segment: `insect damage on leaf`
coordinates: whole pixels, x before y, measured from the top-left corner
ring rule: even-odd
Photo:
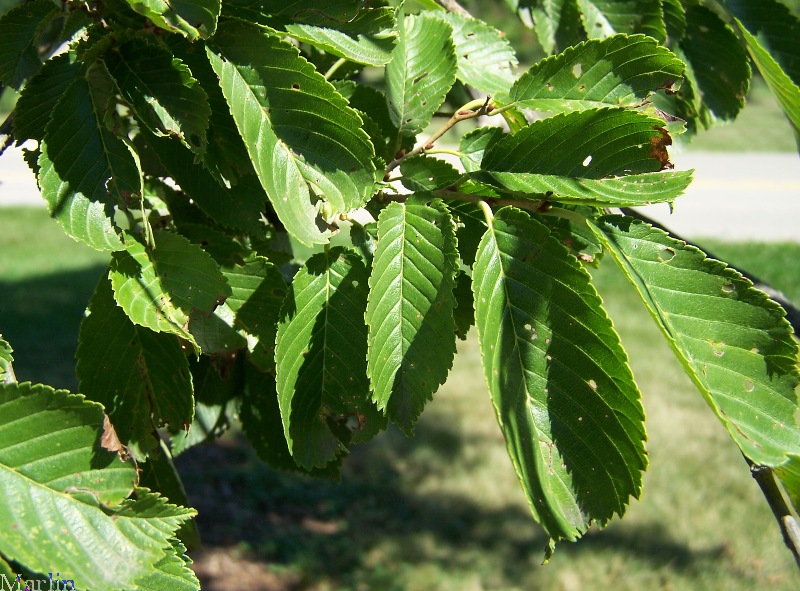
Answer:
[[[129,450],[121,443],[109,418],[108,415],[104,414],[103,419],[102,433],[100,437],[100,443],[101,447],[112,453],[116,453],[122,461],[128,461],[131,457]]]
[[[654,127],[655,130],[659,132],[659,135],[651,137],[650,142],[651,149],[648,154],[648,157],[659,161],[660,165],[660,170],[670,169],[674,169],[674,164],[670,162],[667,147],[672,145],[672,139],[666,129],[659,127]]]

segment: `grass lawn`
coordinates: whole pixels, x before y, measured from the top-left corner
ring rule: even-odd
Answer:
[[[235,434],[177,458],[192,504],[200,510],[199,525],[207,546],[194,556],[206,590],[434,590],[529,589],[701,590],[798,589],[800,578],[773,520],[738,451],[682,371],[610,258],[594,277],[629,354],[648,416],[650,466],[641,500],[633,503],[624,519],[589,534],[581,543],[560,545],[550,564],[541,566],[545,537],[531,518],[507,456],[485,387],[474,337],[461,344],[453,373],[425,412],[413,440],[391,429],[371,444],[355,448],[346,464],[341,482],[315,481],[272,471],[261,464]],[[0,331],[15,349],[17,377],[74,389],[73,360],[78,325],[85,305],[108,258],[69,240],[42,209],[0,209]],[[751,269],[796,300],[800,300],[800,276],[796,273],[800,245],[712,244],[713,251]]]

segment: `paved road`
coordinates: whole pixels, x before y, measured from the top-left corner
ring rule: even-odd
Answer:
[[[640,210],[689,240],[712,237],[731,240],[785,241],[800,242],[800,159],[796,154],[772,153],[743,154],[703,153],[685,153],[673,157],[678,169],[696,168],[695,179],[686,194],[677,199],[672,215],[665,204],[650,206]],[[0,159],[0,206],[17,205],[43,205],[32,176],[18,150],[8,150]]]

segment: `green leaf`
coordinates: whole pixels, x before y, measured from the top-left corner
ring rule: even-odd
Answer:
[[[565,245],[576,258],[582,262],[598,267],[603,251],[603,245],[594,233],[581,219],[596,216],[596,209],[589,207],[579,207],[551,210],[549,215],[542,216],[540,221],[550,229],[551,235]],[[578,215],[573,215],[573,211]]]
[[[444,204],[437,200],[430,204],[420,201],[391,204],[382,211],[378,220],[378,243],[369,280],[369,300],[366,317],[369,333],[368,372],[375,402],[380,410],[386,410],[389,418],[410,434],[425,404],[445,380],[452,365],[455,352],[455,325],[453,317],[454,300],[453,292],[457,263],[454,222]]]
[[[266,196],[259,182],[253,176],[240,178],[238,183],[229,189],[222,188],[210,171],[196,164],[192,154],[176,141],[147,134],[147,146],[151,148],[172,179],[190,196],[192,200],[210,219],[224,227],[249,232],[255,235],[263,235],[265,227],[261,219],[266,206]],[[173,204],[169,203],[172,212]]]
[[[125,0],[138,13],[148,18],[152,23],[161,28],[169,31],[176,32],[191,40],[204,39],[214,35],[221,9],[221,0]]]
[[[258,23],[276,29],[283,29],[292,37],[322,50],[329,54],[343,58],[355,63],[379,66],[386,64],[390,59],[397,37],[395,15],[398,9],[384,5],[370,6],[368,2],[344,2],[340,0],[316,0],[311,8],[307,2],[276,0],[234,0],[225,6],[230,8],[229,14],[233,17]]]
[[[800,511],[800,455],[791,454],[789,461],[774,469],[774,472],[784,487],[789,497],[790,501],[796,512]]]
[[[174,464],[172,455],[166,442],[162,439],[159,443],[159,448],[155,453],[151,453],[143,464],[139,464],[140,472],[140,485],[169,499],[172,503],[185,506],[190,504],[180,476]],[[186,545],[191,549],[198,549],[201,544],[198,531],[194,520],[186,520],[181,526],[176,534],[182,545]],[[182,553],[185,554],[185,548]]]
[[[485,216],[477,203],[466,201],[459,201],[451,200],[446,202],[456,222],[456,232],[459,254],[464,264],[471,267],[474,262],[479,244],[486,230]]]
[[[129,236],[126,241],[126,250],[114,253],[110,269],[110,276],[116,301],[134,323],[157,332],[173,333],[196,345],[189,329],[189,317],[194,313],[211,314],[215,308],[231,294],[231,290],[216,264],[209,255],[180,235],[165,231],[156,231],[154,235],[155,247],[150,251],[145,245]]]
[[[173,54],[186,64],[207,95],[211,113],[206,134],[207,141],[205,150],[202,154],[203,164],[223,188],[237,184],[242,177],[255,175],[255,171],[221,90],[216,75],[209,62],[203,45],[179,39],[169,45]],[[260,204],[262,209],[266,200],[265,194]],[[222,223],[218,217],[214,216],[216,221]]]
[[[18,145],[29,139],[42,140],[45,135],[45,130],[55,106],[74,80],[79,76],[80,66],[73,53],[64,53],[46,62],[38,73],[30,79],[21,93],[15,107],[13,125],[14,137]]]
[[[248,364],[245,369],[246,381],[242,396],[240,416],[243,430],[260,459],[275,469],[294,472],[299,472],[321,477],[335,478],[339,476],[341,457],[323,467],[306,470],[298,465],[292,457],[285,437],[276,387],[275,375],[259,371]]]
[[[687,10],[687,28],[680,45],[691,67],[686,73],[692,77],[693,85],[700,93],[705,113],[713,119],[731,120],[735,118],[745,102],[745,97],[748,91],[751,72],[744,48],[731,28],[726,24],[711,10],[702,6],[694,6]],[[713,123],[710,119],[703,122],[708,127]]]
[[[60,15],[60,10],[49,0],[36,0],[17,7],[4,15],[0,19],[0,81],[4,85],[19,90],[24,83],[28,79],[38,71],[41,65],[38,51],[37,42],[46,24],[56,16]]]
[[[99,282],[89,303],[88,314],[81,322],[78,345],[76,373],[80,382],[80,391],[92,400],[103,404],[122,442],[127,445],[134,444],[139,456],[156,448],[158,437],[155,430],[166,424],[178,429],[191,424],[194,406],[191,377],[186,356],[178,340],[174,335],[154,332],[133,323],[115,301],[110,281],[104,275]]]
[[[263,371],[273,370],[275,363],[275,340],[281,305],[288,292],[282,274],[278,268],[264,257],[254,256],[243,264],[224,269],[223,272],[232,290],[232,296],[226,301],[235,315],[234,327],[245,333],[250,360]]]
[[[578,4],[581,10],[581,15],[587,35],[591,38],[599,38],[608,37],[616,33],[643,33],[661,42],[666,41],[666,29],[664,24],[661,0],[578,0]]]
[[[465,84],[491,95],[507,91],[515,79],[513,69],[518,62],[514,51],[503,33],[479,19],[469,18],[454,12],[435,13],[449,23],[453,30],[453,40],[457,62],[457,78]]]
[[[624,351],[585,270],[543,226],[520,210],[505,208],[497,213],[482,241],[473,270],[476,322],[486,379],[510,455],[534,515],[553,540],[578,538],[594,521],[604,525],[615,513],[622,515],[631,496],[638,497],[647,460],[644,450],[644,414]]]
[[[388,161],[394,157],[394,153],[395,141],[398,135],[398,130],[392,120],[387,103],[386,97],[380,90],[362,84],[358,84],[351,80],[337,81],[337,89],[348,101],[351,107],[364,114],[378,126],[383,137],[381,142],[374,142],[378,156]],[[401,148],[409,149],[413,145],[413,141],[402,144]]]
[[[351,17],[348,13],[346,20],[335,14],[330,14],[323,10],[309,11],[304,4],[295,21],[285,26],[286,33],[300,41],[308,43],[331,54],[357,63],[375,66],[381,66],[391,61],[391,54],[397,40],[395,17],[395,9],[388,7],[362,7]]]
[[[470,277],[462,269],[457,276],[454,288],[455,307],[453,312],[455,324],[455,332],[459,339],[466,340],[470,328],[475,324],[474,311],[474,300],[472,292],[472,282]]]
[[[13,350],[9,343],[0,336],[0,384],[16,381],[12,372],[13,354],[12,356]]]
[[[682,193],[691,180],[691,171],[669,172],[654,172],[671,166],[667,149],[672,140],[663,128],[664,122],[637,112],[621,109],[601,109],[567,113],[535,122],[513,135],[508,135],[493,143],[485,152],[482,162],[482,170],[472,173],[473,178],[496,187],[522,196],[529,195],[559,202],[601,206],[638,205],[662,201],[671,201]]]
[[[317,228],[317,208],[310,193],[326,200],[335,213],[347,212],[362,206],[373,193],[379,175],[374,163],[374,149],[367,135],[361,128],[362,119],[320,74],[299,55],[296,47],[256,27],[239,23],[221,26],[208,55],[260,180],[284,226],[298,240],[307,246],[326,243],[330,234]]]
[[[583,32],[583,25],[581,21],[581,14],[578,9],[576,0],[542,0],[538,2],[531,2],[528,9],[537,35],[537,39],[547,54],[551,54],[576,44],[584,39]]]
[[[794,129],[796,138],[800,141],[800,62],[796,48],[796,37],[799,27],[797,21],[783,6],[773,2],[765,2],[763,6],[746,6],[739,2],[728,1],[727,3],[733,12],[743,20],[735,19],[735,26],[744,39],[748,51],[767,84],[788,117]]]
[[[186,547],[177,539],[170,540],[171,545],[166,554],[155,566],[156,572],[137,581],[137,591],[200,591],[200,584],[196,576],[190,567],[192,561],[186,554]]]
[[[187,147],[196,152],[203,152],[206,142],[206,130],[209,124],[210,110],[206,93],[193,77],[188,67],[163,47],[138,39],[133,39],[118,45],[112,46],[102,58],[122,95],[132,106],[140,123],[145,124],[155,135],[170,135],[178,137]]]
[[[481,127],[466,134],[461,138],[459,148],[460,160],[466,172],[474,172],[480,169],[484,154],[487,147],[500,140],[506,133],[502,128],[496,127]]]
[[[399,132],[393,153],[401,145],[403,138],[415,136],[423,131],[436,111],[443,103],[448,92],[456,80],[457,64],[452,37],[452,28],[447,22],[431,14],[423,13],[419,15],[407,15],[400,27],[400,38],[393,52],[392,60],[386,67],[386,84],[387,100],[392,120]]]
[[[783,4],[775,0],[761,0],[757,2],[745,2],[741,0],[724,0],[724,4],[735,17],[737,26],[749,32],[751,36],[756,38],[760,46],[771,55],[774,60],[792,81],[796,85],[800,85],[800,53],[797,42],[800,37],[800,20]]]
[[[672,92],[682,76],[685,66],[675,55],[652,39],[641,35],[617,35],[601,40],[594,39],[569,48],[565,52],[538,62],[516,81],[504,100],[512,104],[532,109],[554,112],[561,112],[607,106],[637,106],[645,103],[650,95],[660,88]]]
[[[114,251],[122,249],[123,245],[113,221],[115,206],[124,207],[142,193],[142,179],[137,160],[127,146],[106,127],[111,90],[99,66],[89,69],[88,79],[79,77],[71,84],[56,105],[46,129],[39,159],[39,184],[51,214],[71,237],[101,251]]]
[[[277,389],[284,432],[291,453],[297,464],[306,469],[322,467],[344,454],[350,441],[363,441],[373,436],[383,427],[384,421],[369,398],[369,387],[366,376],[367,332],[362,313],[367,304],[367,271],[360,257],[352,251],[338,247],[311,257],[295,276],[283,306],[276,340]]]
[[[194,511],[167,504],[165,500],[142,489],[137,490],[137,500],[121,500],[130,494],[137,479],[133,462],[122,462],[117,453],[107,450],[111,441],[101,406],[64,391],[55,391],[47,386],[24,384],[8,384],[0,388],[0,519],[6,528],[0,540],[0,553],[36,572],[58,571],[69,574],[79,588],[136,590],[135,581],[153,572],[153,565],[162,559],[178,526],[192,515]],[[62,531],[82,533],[65,544]]]
[[[790,455],[800,453],[800,428],[795,417],[798,407],[796,389],[800,381],[797,364],[798,348],[783,310],[738,273],[721,262],[708,258],[699,250],[673,238],[660,230],[631,218],[603,217],[591,226],[636,289],[681,363],[710,406],[746,456],[759,465],[778,466],[786,462]]]
[[[421,155],[403,160],[400,169],[402,174],[401,181],[404,187],[412,192],[423,191],[431,191],[444,188],[456,183],[463,176],[452,165],[445,161],[434,157]]]
[[[664,20],[667,34],[670,41],[677,42],[684,36],[686,27],[686,11],[680,0],[663,0],[662,7],[664,14]]]
[[[677,172],[649,173],[602,179],[589,179],[564,175],[550,175],[531,173],[490,172],[482,175],[476,175],[478,179],[521,196],[532,195],[545,196],[549,200],[567,203],[605,207],[641,206],[661,202],[671,202],[683,193],[690,183],[692,176],[690,170]]]

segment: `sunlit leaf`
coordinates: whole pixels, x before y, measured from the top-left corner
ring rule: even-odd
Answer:
[[[661,0],[578,0],[578,4],[581,10],[581,15],[586,33],[590,38],[607,37],[617,33],[643,33],[662,42],[666,40],[666,31],[663,16]]]
[[[535,122],[515,134],[506,136],[495,142],[485,151],[480,170],[471,174],[474,178],[503,190],[531,198],[587,205],[606,206],[639,205],[662,201],[672,201],[684,191],[691,179],[691,171],[657,172],[671,166],[667,149],[672,140],[663,128],[664,122],[634,111],[619,109],[600,109],[567,113]]]
[[[231,294],[230,288],[216,264],[207,253],[181,236],[167,231],[155,231],[155,248],[150,249],[142,243],[128,236],[125,250],[115,253],[112,259],[110,275],[116,301],[134,323],[157,332],[169,332],[194,343],[194,339],[189,330],[189,317],[194,313],[209,314]]]
[[[211,37],[215,32],[221,8],[221,0],[125,0],[133,9],[147,18],[158,27],[178,33],[192,40]]]
[[[95,70],[96,75],[90,75],[89,80],[81,76],[72,83],[54,107],[50,121],[47,125],[39,159],[39,184],[51,215],[61,224],[69,235],[98,250],[109,251],[120,250],[123,246],[113,220],[115,206],[124,207],[142,193],[142,179],[138,164],[128,145],[113,135],[105,124],[111,91],[104,79],[102,71]]]
[[[440,14],[453,28],[453,40],[457,62],[457,76],[460,81],[478,90],[492,95],[507,91],[514,79],[513,69],[517,64],[517,59],[514,51],[503,33],[479,19],[469,18],[454,12]]]
[[[79,396],[42,386],[7,384],[0,388],[0,518],[6,529],[0,540],[0,553],[36,572],[61,571],[83,588],[137,590],[136,581],[154,572],[154,565],[164,557],[176,530],[195,511],[168,504],[164,499],[143,489],[137,489],[135,498],[123,499],[133,492],[137,477],[134,463],[120,461],[118,453],[103,449],[104,435],[110,423],[104,422],[102,407]],[[64,530],[72,533],[67,544],[62,536],[52,534]]]
[[[282,222],[295,238],[306,245],[328,242],[329,232],[317,228],[317,206],[312,199],[312,194],[328,203],[335,212],[346,212],[359,207],[372,195],[378,172],[373,161],[374,150],[367,135],[361,128],[361,118],[320,74],[300,56],[294,46],[254,26],[222,24],[214,40],[214,46],[208,48],[208,55],[260,180]]]
[[[476,320],[485,376],[510,455],[533,513],[553,540],[578,538],[593,521],[604,524],[615,514],[622,515],[630,498],[639,496],[646,459],[644,451],[644,414],[624,351],[585,270],[542,225],[520,210],[505,208],[498,212],[482,240],[473,272]]]
[[[797,364],[798,348],[783,310],[738,273],[722,262],[706,258],[704,252],[671,237],[661,230],[631,218],[606,217],[591,226],[635,288],[689,376],[745,455],[755,463],[768,466],[779,466],[788,460],[790,454],[800,454],[800,429],[796,417],[798,406],[796,390],[800,381]]]
[[[392,60],[386,67],[387,99],[392,120],[399,132],[395,145],[399,148],[403,137],[414,137],[425,129],[434,114],[444,101],[447,93],[456,80],[457,64],[452,38],[452,28],[446,21],[429,14],[424,13],[419,15],[407,15],[401,25],[399,41],[393,52]]]
[[[210,109],[205,91],[198,85],[187,66],[162,47],[137,39],[133,39],[114,46],[103,55],[103,60],[122,94],[133,107],[140,122],[158,135],[170,135],[178,137],[190,149],[200,152],[204,150],[206,141],[205,134],[209,123]]]
[[[276,343],[277,389],[284,432],[293,458],[302,467],[307,469],[322,467],[346,453],[350,441],[365,440],[375,435],[385,422],[370,399],[366,371],[367,331],[363,316],[367,301],[368,279],[367,271],[360,257],[351,251],[338,247],[311,257],[294,278],[282,309]]]
[[[171,334],[155,332],[133,323],[115,300],[110,281],[104,276],[98,284],[88,306],[88,314],[80,325],[76,372],[80,382],[80,391],[92,400],[102,403],[115,427],[120,440],[127,445],[133,443],[142,453],[157,448],[156,428],[168,424],[174,429],[187,428],[192,419],[194,404],[191,379],[187,359],[177,337]]]
[[[424,202],[394,203],[383,210],[378,221],[378,244],[369,281],[369,303],[366,314],[369,331],[368,371],[374,399],[380,409],[386,411],[390,419],[410,433],[425,404],[444,381],[452,365],[455,349],[454,301],[453,290],[457,266],[457,256],[453,220],[441,201],[430,204]]]
[[[526,108],[556,112],[607,106],[635,106],[643,104],[651,94],[660,89],[672,90],[680,81],[685,66],[674,54],[651,39],[642,35],[616,35],[602,40],[591,40],[569,48],[563,53],[538,62],[515,82],[507,97],[510,102]]]

